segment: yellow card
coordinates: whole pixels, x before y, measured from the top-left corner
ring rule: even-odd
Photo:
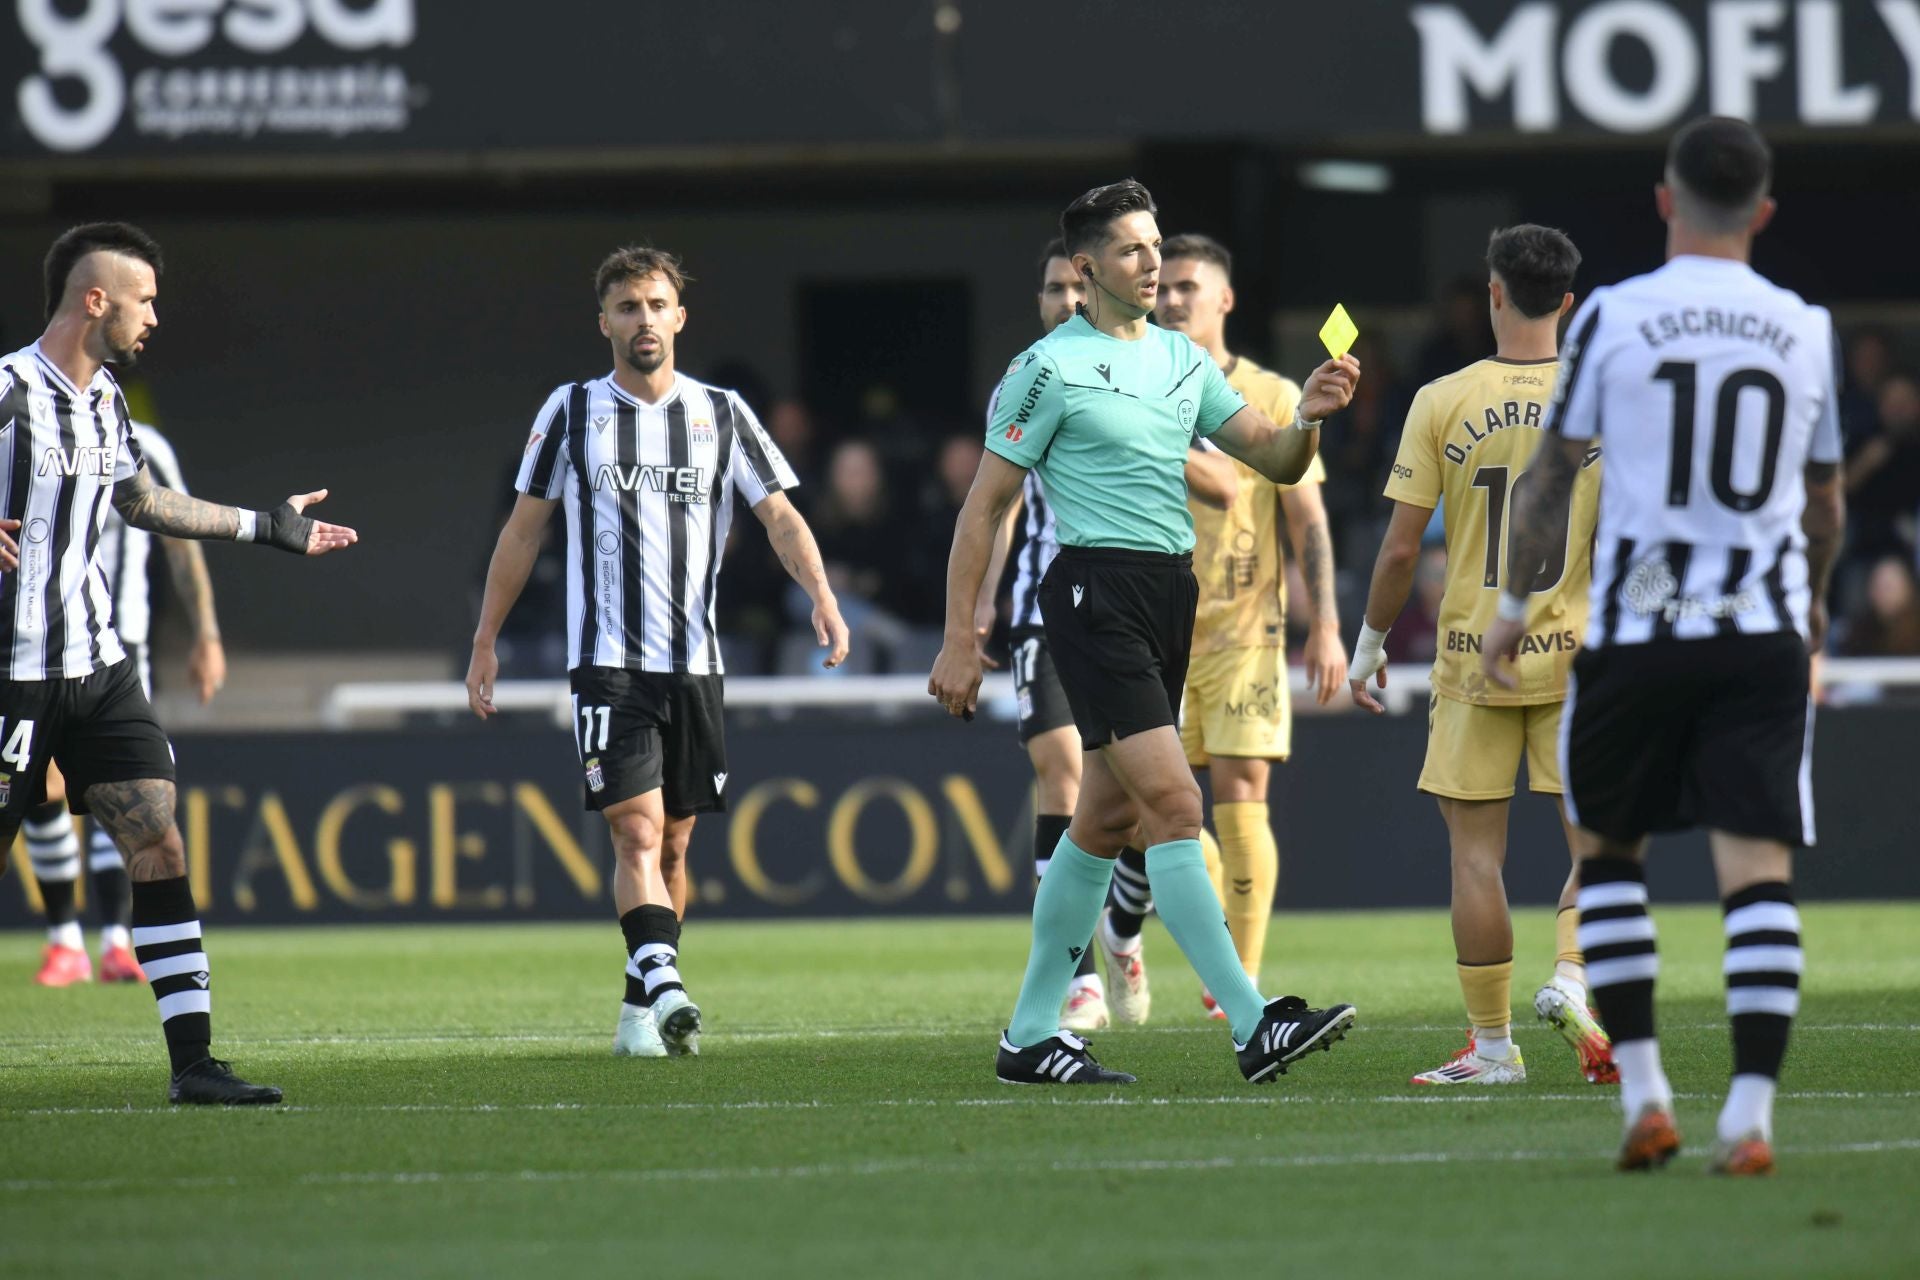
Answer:
[[[1359,331],[1342,304],[1336,304],[1328,319],[1319,331],[1319,337],[1333,358],[1338,361],[1348,352],[1358,335]]]

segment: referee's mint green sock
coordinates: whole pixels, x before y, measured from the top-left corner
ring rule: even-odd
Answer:
[[[1221,904],[1210,879],[1200,841],[1191,839],[1157,844],[1146,849],[1148,879],[1159,916],[1194,969],[1228,1017],[1237,1043],[1245,1043],[1253,1034],[1264,1011],[1265,1001],[1242,967]]]
[[[1017,1047],[1026,1048],[1058,1033],[1060,1010],[1080,958],[1089,945],[1108,892],[1115,862],[1083,852],[1063,833],[1036,892],[1033,910],[1033,939],[1026,971],[1006,1037]]]

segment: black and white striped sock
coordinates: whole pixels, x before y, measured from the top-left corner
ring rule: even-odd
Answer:
[[[1136,937],[1140,934],[1145,916],[1153,910],[1153,905],[1144,852],[1127,846],[1117,858],[1109,895],[1109,921],[1113,937],[1123,940]]]
[[[33,873],[39,886],[48,928],[49,941],[56,945],[77,948],[84,944],[77,918],[76,888],[80,870],[80,846],[64,802],[48,802],[30,809],[22,828]]]
[[[677,968],[677,947],[680,931],[680,922],[670,907],[644,904],[622,915],[620,922],[627,949],[625,1005],[647,1009],[661,993],[670,990],[685,990]]]
[[[132,937],[136,958],[145,972],[157,1002],[174,1074],[210,1056],[210,965],[203,945],[201,927],[188,878],[183,877],[132,884]]]
[[[1591,858],[1580,863],[1578,944],[1585,957],[1589,992],[1613,1044],[1613,1052],[1621,1074],[1623,1108],[1630,1123],[1647,1102],[1671,1106],[1671,1090],[1661,1065],[1655,1031],[1654,990],[1659,968],[1654,926],[1648,913],[1648,898],[1642,865],[1627,859]]]
[[[109,833],[99,823],[94,823],[89,835],[87,861],[94,906],[101,924],[102,948],[130,947],[130,883],[122,856]]]
[[[1770,1139],[1773,1096],[1799,1002],[1799,988],[1805,962],[1800,937],[1800,920],[1789,885],[1781,881],[1752,885],[1729,896],[1723,903],[1726,944],[1724,966],[1733,1045],[1732,1087],[1719,1123],[1719,1136],[1732,1142],[1756,1132]]]

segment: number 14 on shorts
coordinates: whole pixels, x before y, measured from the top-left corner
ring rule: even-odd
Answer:
[[[0,765],[4,765],[8,772],[0,775],[0,808],[10,803],[14,774],[26,772],[31,757],[35,723],[31,720],[16,720],[10,724],[4,717],[0,717]]]

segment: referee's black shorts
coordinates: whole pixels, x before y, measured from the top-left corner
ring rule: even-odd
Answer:
[[[1053,663],[1084,747],[1092,750],[1137,733],[1176,724],[1190,656],[1198,588],[1190,556],[1107,548],[1061,547],[1040,586],[1040,603]]]
[[[1582,650],[1575,660],[1561,727],[1561,764],[1568,814],[1578,825],[1614,840],[1630,842],[1648,834],[1700,827],[1806,847],[1816,840],[1811,787],[1812,709],[1809,696],[1809,657],[1804,640],[1795,632],[1646,642]]]
[[[574,733],[583,772],[585,809],[595,812],[658,789],[666,814],[677,817],[725,810],[724,791],[728,775],[723,718],[723,676],[717,675],[643,672],[591,665],[575,668],[570,674],[574,706]]]
[[[129,657],[84,677],[32,681],[0,680],[0,821],[16,823],[41,799],[49,760],[58,764],[66,780],[68,806],[74,814],[88,814],[87,790],[96,784],[151,780],[174,782],[176,775],[172,749],[153,712],[134,661]]]

